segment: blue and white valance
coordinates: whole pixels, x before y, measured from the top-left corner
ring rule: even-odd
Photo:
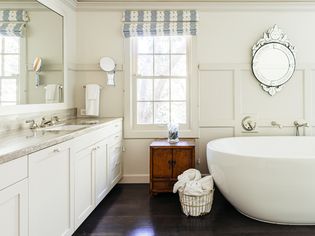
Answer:
[[[3,22],[25,22],[29,21],[29,19],[27,11],[21,9],[15,10],[6,9],[4,10],[0,10],[0,21]]]
[[[7,9],[3,10],[0,10],[0,35],[3,36],[12,36],[23,37],[24,35],[24,31],[26,24],[26,22],[30,20],[29,19],[27,11],[20,9],[16,10]]]
[[[123,33],[126,38],[130,37],[143,36],[155,36],[188,35],[196,35],[197,33],[198,14],[196,10],[126,10],[123,15]]]

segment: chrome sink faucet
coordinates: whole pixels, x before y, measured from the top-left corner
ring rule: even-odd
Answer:
[[[35,129],[39,127],[37,123],[36,124],[35,120],[26,120],[25,123],[30,124],[30,129]]]
[[[296,129],[296,136],[300,136],[299,128],[302,127],[309,127],[309,124],[307,122],[303,123],[299,123],[298,121],[294,121],[294,125]]]

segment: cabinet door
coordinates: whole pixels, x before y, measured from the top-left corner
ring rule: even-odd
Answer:
[[[173,152],[173,176],[171,177],[175,178],[183,172],[188,169],[194,167],[194,150],[190,148],[183,148],[181,149],[174,149]]]
[[[66,144],[57,145],[29,155],[29,207],[30,211],[29,216],[29,224],[30,229],[29,231],[31,236],[58,236],[71,235],[73,230],[72,221],[71,193],[70,182],[71,182],[70,169],[72,165],[70,155],[70,149]]]
[[[152,164],[151,162],[152,176],[154,178],[171,178],[172,174],[172,149],[168,149],[158,148],[156,149],[154,148],[150,151],[152,151]]]
[[[121,154],[122,146],[121,142],[115,144],[110,146],[109,151],[109,171],[110,187],[112,187],[120,180],[122,175],[122,171]]]
[[[28,183],[27,179],[19,182],[15,184],[0,191],[0,235],[7,236],[28,236]]]
[[[88,216],[92,212],[94,208],[94,174],[93,165],[94,145],[93,147],[89,147],[75,154],[75,227],[77,228]]]
[[[95,155],[95,202],[97,206],[103,199],[106,195],[109,189],[108,171],[107,168],[107,158],[108,152],[107,147],[108,145],[106,140],[99,142],[94,146],[96,146]]]

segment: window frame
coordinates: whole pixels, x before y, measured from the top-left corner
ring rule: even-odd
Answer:
[[[137,75],[133,74],[135,67],[134,59],[135,55],[135,43],[132,41],[136,38],[125,38],[124,42],[125,60],[125,68],[124,99],[125,103],[124,110],[124,122],[125,138],[163,138],[167,137],[167,124],[136,124],[137,118],[136,110],[137,102],[137,90],[136,85],[137,79]],[[195,37],[189,36],[187,39],[187,48],[186,55],[187,65],[186,98],[186,125],[180,125],[180,137],[184,138],[199,138],[199,133],[198,125],[199,121],[198,100],[198,66],[197,66],[194,52],[196,52],[196,41]],[[165,78],[170,78],[170,76],[166,76]]]

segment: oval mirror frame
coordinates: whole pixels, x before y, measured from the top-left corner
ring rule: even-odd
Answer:
[[[276,25],[274,27],[270,28],[258,42],[253,46],[252,51],[252,69],[253,73],[256,78],[261,84],[263,90],[269,93],[272,97],[275,93],[280,91],[285,83],[289,81],[293,74],[295,70],[296,65],[295,52],[295,48],[289,41],[286,34]]]

